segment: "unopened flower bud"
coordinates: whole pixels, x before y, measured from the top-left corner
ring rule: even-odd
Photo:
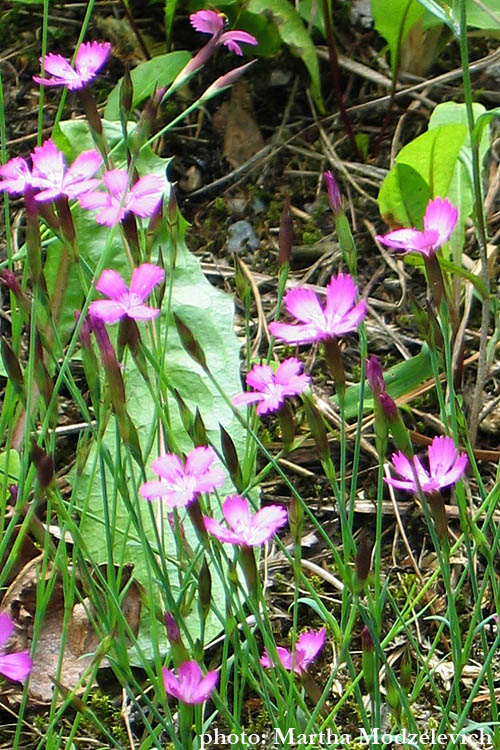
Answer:
[[[54,467],[53,460],[41,447],[34,443],[31,448],[30,455],[31,459],[35,465],[39,484],[42,489],[46,489],[52,482],[54,478]]]
[[[356,587],[358,591],[362,591],[368,578],[370,572],[372,547],[368,542],[366,535],[362,534],[358,547],[355,564],[356,568]]]
[[[327,190],[328,200],[331,208],[334,215],[337,215],[339,209],[342,209],[342,199],[338,185],[332,172],[328,170],[323,173],[324,182]]]
[[[304,408],[308,425],[319,452],[322,463],[326,461],[330,458],[330,451],[328,442],[327,433],[323,419],[321,415],[310,397],[304,395],[303,402]]]
[[[3,362],[7,375],[15,390],[24,402],[25,396],[24,379],[20,364],[17,357],[6,340],[2,336],[1,343],[1,353]]]
[[[367,693],[372,693],[375,685],[375,656],[374,643],[368,627],[365,625],[362,630],[361,634],[362,654],[362,661],[363,675],[365,686]]]
[[[304,511],[302,503],[294,496],[290,500],[288,511],[288,520],[291,533],[295,544],[299,545],[302,537],[303,522],[304,516]]]
[[[227,469],[236,488],[239,492],[243,490],[242,483],[242,476],[237,453],[234,443],[230,435],[220,423],[219,425],[222,451]]]
[[[212,580],[209,568],[205,556],[199,574],[199,585],[198,589],[199,599],[199,609],[202,622],[206,621],[210,608],[212,592]]]
[[[196,446],[200,446],[207,445],[209,442],[204,422],[198,407],[197,406],[195,414],[193,430],[193,441]]]
[[[207,101],[219,93],[226,88],[227,88],[234,84],[257,60],[253,60],[232,70],[220,77],[208,87],[201,97],[199,101]]]
[[[167,612],[165,615],[165,622],[168,639],[172,649],[172,656],[175,668],[184,662],[189,660],[189,654],[183,643],[178,625],[171,613]]]
[[[206,359],[203,350],[195,338],[188,326],[174,313],[174,318],[177,330],[182,346],[191,357],[205,370],[207,369]]]
[[[31,312],[31,305],[28,299],[24,293],[15,274],[8,269],[3,269],[0,273],[0,282],[6,285],[14,295],[25,315],[29,316]]]
[[[120,111],[123,113],[125,122],[128,119],[132,109],[133,99],[133,85],[128,64],[125,66],[125,70],[120,89]]]

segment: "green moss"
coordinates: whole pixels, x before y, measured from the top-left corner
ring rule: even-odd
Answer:
[[[313,228],[305,229],[302,234],[302,240],[305,245],[313,245],[320,241],[323,235],[321,230],[316,227]]]

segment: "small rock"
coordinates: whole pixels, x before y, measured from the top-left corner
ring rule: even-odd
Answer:
[[[234,223],[228,229],[229,236],[228,243],[228,250],[231,252],[239,252],[246,248],[252,250],[259,248],[259,242],[251,224],[247,221],[242,220]]]

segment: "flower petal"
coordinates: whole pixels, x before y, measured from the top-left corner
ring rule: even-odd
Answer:
[[[122,303],[109,300],[96,300],[91,303],[89,307],[89,312],[109,324],[113,324],[129,313]]]
[[[266,364],[261,365],[255,365],[248,373],[246,377],[246,384],[258,391],[265,391],[267,387],[268,387],[274,383],[274,377],[273,372],[270,366]]]
[[[441,477],[440,482],[440,487],[449,486],[456,483],[461,477],[464,473],[466,469],[468,462],[467,454],[463,453],[459,455],[459,456],[454,466],[445,474]]]
[[[326,290],[326,297],[325,316],[328,323],[343,317],[354,305],[357,291],[356,285],[350,275],[339,273],[336,277],[332,276]]]
[[[211,517],[204,516],[204,525],[207,532],[211,534],[224,543],[237,544],[242,544],[241,535],[230,530]]]
[[[5,611],[0,614],[0,648],[2,648],[11,636],[14,629],[14,625],[10,616]]]
[[[140,217],[147,217],[153,214],[165,191],[165,179],[156,175],[147,175],[143,177],[132,187],[127,205],[128,209],[132,211]]]
[[[237,533],[248,528],[251,522],[251,514],[248,501],[237,494],[227,497],[222,507],[224,517],[230,527]]]
[[[122,200],[124,195],[127,190],[129,182],[129,177],[127,171],[122,169],[113,169],[104,173],[103,178],[104,183],[110,192],[118,201]]]
[[[75,60],[75,67],[81,84],[85,84],[94,78],[96,74],[104,64],[109,56],[111,49],[111,44],[108,42],[102,43],[95,41],[91,43],[84,43],[79,48]]]
[[[128,289],[121,275],[113,269],[105,269],[102,273],[96,285],[96,290],[112,299],[110,300],[118,301],[128,297]]]
[[[165,498],[171,494],[171,486],[166,482],[158,480],[152,480],[147,482],[146,482],[140,486],[139,491],[140,495],[145,499],[149,500],[159,498]]]
[[[303,366],[301,361],[293,356],[285,360],[279,365],[274,378],[275,382],[286,386],[292,378],[300,374]]]
[[[457,451],[453,439],[446,436],[438,436],[433,439],[431,444],[428,448],[429,466],[431,476],[438,480],[448,471],[455,461],[457,457]]]
[[[63,154],[50,139],[41,146],[35,148],[31,156],[33,167],[33,184],[37,187],[49,187],[56,188],[59,192],[62,188],[63,178],[65,170],[65,159]]]
[[[251,520],[249,533],[246,535],[248,544],[254,546],[259,546],[270,540],[278,529],[286,525],[288,518],[286,510],[282,506],[274,505],[270,505],[259,510]]]
[[[285,304],[288,312],[302,322],[324,330],[325,324],[325,316],[319,299],[315,292],[309,289],[301,288],[296,288],[289,291],[285,298]]]
[[[130,287],[130,293],[135,295],[143,301],[147,298],[155,286],[163,281],[165,274],[164,270],[158,266],[148,263],[144,263],[133,271]]]
[[[291,344],[303,344],[316,342],[325,338],[325,333],[314,324],[295,325],[288,324],[284,323],[274,322],[269,325],[269,330],[273,336]]]
[[[222,16],[214,11],[210,10],[202,10],[190,15],[190,23],[196,31],[204,33],[216,34],[224,28],[224,21]]]
[[[180,688],[179,683],[173,671],[162,667],[162,674],[164,683],[165,691],[167,694],[172,696],[179,700],[182,700]]]
[[[184,468],[178,456],[174,454],[163,454],[152,462],[152,467],[154,472],[161,477],[172,483],[176,482],[180,476],[184,476]]]
[[[0,167],[0,177],[2,181],[0,183],[0,190],[5,190],[9,193],[18,194],[22,193],[31,185],[32,177],[28,164],[22,157],[15,157]]]
[[[138,320],[148,320],[156,318],[160,314],[160,309],[156,308],[152,308],[148,306],[144,305],[132,305],[128,308],[127,313],[128,317]]]
[[[28,676],[32,667],[32,661],[28,651],[23,651],[7,654],[0,654],[0,673],[2,674],[10,680],[23,682]]]
[[[393,453],[392,458],[392,462],[395,469],[398,474],[402,477],[415,484],[414,479],[414,475],[412,467],[408,458],[400,451],[396,452],[398,453]]]
[[[438,234],[438,240],[434,247],[439,247],[448,241],[456,225],[458,218],[458,209],[449,202],[448,199],[443,199],[438,197],[428,203],[424,217],[424,226],[426,230],[435,230]]]
[[[260,401],[265,399],[265,394],[258,392],[243,392],[236,395],[230,400],[234,406],[239,406],[246,405]]]
[[[379,242],[390,247],[406,251],[418,249],[421,238],[422,232],[414,228],[404,228],[395,230],[384,235],[377,235],[376,238]]]
[[[359,325],[366,313],[367,304],[365,300],[361,300],[350,312],[345,314],[342,319],[332,326],[332,335],[339,337],[343,336],[355,330]]]
[[[211,670],[206,675],[193,690],[192,697],[192,702],[197,704],[207,700],[217,684],[219,676],[217,670]]]
[[[185,473],[198,477],[208,471],[216,456],[215,452],[211,447],[205,446],[198,446],[189,453],[186,460]]]
[[[303,656],[301,666],[306,667],[317,655],[324,645],[326,636],[326,628],[322,627],[318,632],[310,631],[301,634],[298,639],[296,645],[296,651],[301,652]]]

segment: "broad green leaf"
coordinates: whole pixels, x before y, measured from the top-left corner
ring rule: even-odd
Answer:
[[[155,90],[161,87],[168,87],[191,58],[190,52],[185,51],[176,51],[156,56],[150,60],[139,64],[130,73],[133,85],[133,98],[132,107],[136,107],[153,94]],[[121,119],[119,105],[121,84],[123,79],[120,79],[109,95],[104,114],[105,119],[112,121]]]
[[[319,65],[316,50],[307,30],[297,10],[286,0],[249,0],[246,6],[247,12],[268,18],[275,24],[281,40],[288,45],[293,54],[301,58],[306,66],[311,79],[311,93],[320,111],[324,113],[324,107],[321,92]]]
[[[453,257],[457,265],[461,267],[461,254],[464,243],[465,229],[465,224],[473,209],[474,198],[472,168],[472,155],[469,137],[466,137],[458,156],[452,178],[447,193],[450,202],[459,209],[459,220],[450,242]],[[436,105],[429,122],[429,130],[448,124],[459,124],[468,125],[466,107],[464,103],[446,102]],[[489,147],[489,129],[483,129],[479,146],[479,157],[481,165]],[[473,111],[475,121],[485,113],[484,105],[477,103],[473,103]]]
[[[412,391],[432,375],[432,367],[428,346],[424,345],[420,353],[408,360],[403,361],[385,371],[384,375],[387,391],[392,398],[396,399],[404,396]],[[357,416],[359,406],[360,384],[347,387],[345,402],[345,413],[346,419],[351,419]],[[365,396],[363,407],[365,412],[373,409],[373,400],[370,395],[369,389],[365,387]]]
[[[467,22],[467,27],[476,28],[484,30],[500,31],[500,0],[482,0],[483,9],[475,0],[467,0],[466,4]]]
[[[158,345],[168,336],[164,360],[164,375],[169,387],[159,386],[166,401],[164,412],[168,411],[170,425],[167,437],[172,439],[181,451],[189,451],[193,446],[185,431],[172,391],[176,389],[193,414],[199,409],[210,441],[219,448],[219,422],[229,432],[241,456],[245,448],[246,434],[224,399],[182,347],[173,322],[174,311],[192,331],[203,348],[210,369],[222,389],[229,397],[241,390],[239,344],[233,329],[234,304],[231,297],[210,285],[203,274],[198,260],[190,254],[184,240],[185,222],[181,222],[175,269],[171,277],[167,274],[167,288],[159,320]],[[116,471],[108,466],[105,478],[100,475],[97,448],[93,447],[81,476],[73,475],[74,499],[81,512],[80,529],[93,564],[106,563],[103,498],[103,481],[107,489],[112,519],[113,550],[116,564],[132,563],[136,580],[143,586],[147,586],[147,561],[136,530],[131,520],[130,506],[141,516],[148,539],[154,544],[154,535],[149,510],[153,506],[164,535],[172,593],[175,599],[179,594],[179,571],[175,562],[176,548],[165,509],[158,500],[151,505],[137,495],[136,489],[144,480],[135,464],[130,465],[117,453],[114,422],[112,418],[102,440],[101,454],[117,464]],[[130,357],[123,368],[127,397],[127,409],[139,437],[149,478],[155,478],[149,466],[158,453],[158,434],[159,418],[154,399]],[[73,213],[78,235],[81,239],[81,257],[94,270],[109,239],[110,229],[96,224],[93,213],[75,206]],[[91,137],[83,122],[61,122],[61,132],[74,152],[91,147]],[[129,283],[131,271],[125,256],[119,233],[115,232],[110,244],[109,266],[121,273]],[[105,133],[117,166],[125,159],[119,123],[104,121]],[[137,162],[138,173],[164,173],[167,162],[146,149]],[[150,609],[143,607],[138,641],[147,656],[152,656]],[[172,257],[171,239],[163,226],[152,252],[152,261],[156,261],[161,247],[163,258]],[[195,596],[191,607],[184,613],[187,624],[194,637],[200,637],[200,626]],[[186,535],[195,555],[201,547],[188,517],[181,513]],[[223,585],[216,572],[212,570],[214,603],[223,611]],[[221,623],[212,612],[207,620],[205,638],[210,638],[220,632]],[[142,336],[151,346],[146,324],[139,324]],[[172,282],[172,306],[167,311],[168,285]],[[154,583],[159,598],[153,604],[161,608],[161,585]],[[221,493],[234,491],[234,487],[229,483]],[[219,513],[218,501],[213,501],[213,511]],[[190,584],[195,594],[196,575]],[[111,335],[115,335],[116,327],[109,326]],[[168,647],[162,643],[162,653]]]
[[[398,154],[395,165],[383,182],[379,192],[378,201],[381,214],[393,226],[422,226],[422,218],[428,198],[447,195],[461,149],[467,137],[467,127],[461,124],[441,125],[426,132],[405,146]],[[428,194],[423,185],[427,185]]]
[[[397,67],[399,49],[410,30],[424,15],[424,8],[415,0],[372,0],[371,5],[375,28],[387,42],[389,49],[392,69],[394,74]]]

